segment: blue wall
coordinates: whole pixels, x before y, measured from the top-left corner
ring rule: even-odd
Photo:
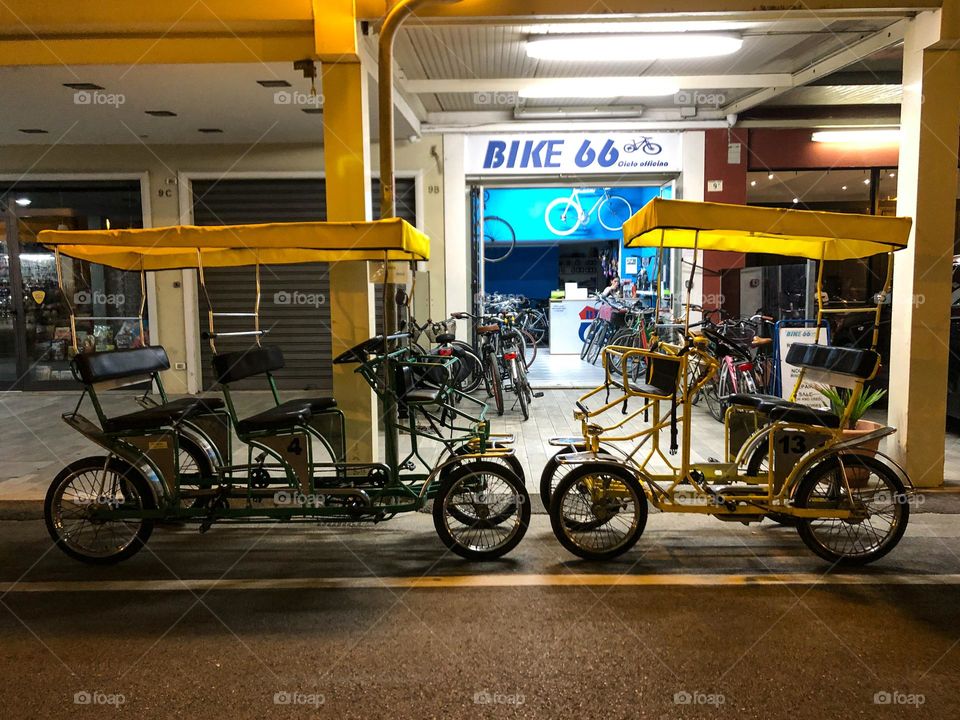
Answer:
[[[522,247],[518,244],[504,262],[485,264],[485,283],[487,292],[497,292],[523,295],[530,298],[544,299],[549,297],[551,292],[557,288],[559,269],[559,248],[555,246]]]

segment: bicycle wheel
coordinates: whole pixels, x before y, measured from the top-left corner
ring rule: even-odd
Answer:
[[[596,332],[599,326],[602,321],[595,317],[584,333],[583,342],[580,355],[581,360],[585,360],[587,356],[593,336]]]
[[[516,358],[510,361],[510,370],[512,386],[517,398],[522,416],[524,421],[529,420],[529,410],[527,396],[525,391],[522,364]]]
[[[434,501],[433,516],[436,532],[446,547],[462,557],[474,560],[490,560],[506,554],[521,541],[529,525],[531,508],[529,496],[521,480],[505,466],[493,462],[477,461],[461,465],[444,481]]]
[[[629,203],[626,199],[619,196],[610,195],[602,202],[598,208],[597,213],[598,220],[605,229],[612,232],[617,232],[621,230],[623,225],[632,215],[632,209]]]
[[[804,518],[798,524],[798,533],[807,547],[820,557],[834,564],[863,565],[881,558],[896,546],[905,532],[909,516],[909,506],[905,488],[899,477],[886,465],[874,457],[852,454],[844,454],[830,457],[807,472],[801,480],[794,497],[794,505],[801,508],[836,509],[852,509],[855,514],[850,519],[828,518]]]
[[[719,373],[709,382],[704,387],[702,391],[702,396],[705,401],[710,414],[717,422],[722,422],[724,418],[723,402],[719,399],[727,395],[727,370],[725,366],[721,366]]]
[[[492,349],[487,352],[485,367],[485,376],[487,380],[489,393],[493,396],[498,416],[502,416],[504,412],[503,390],[502,381],[499,364],[495,354]]]
[[[538,345],[546,339],[548,324],[545,314],[538,310],[528,308],[522,311],[518,319],[522,329],[529,333]]]
[[[602,351],[607,345],[612,331],[612,327],[609,322],[604,322],[599,331],[595,334],[587,358],[588,362],[595,365]]]
[[[650,155],[659,155],[662,151],[662,146],[654,142],[648,140],[642,145],[643,153]]]
[[[483,367],[482,362],[467,344],[456,345],[450,343],[460,366],[457,371],[456,386],[460,391],[469,394],[475,391],[480,385],[483,380]]]
[[[550,231],[554,234],[561,237],[571,235],[582,225],[582,211],[568,196],[554,199],[547,207],[544,214],[544,221]]]
[[[44,516],[47,529],[56,546],[70,557],[90,564],[107,565],[127,559],[140,550],[150,537],[154,527],[154,520],[135,517],[138,511],[149,511],[156,508],[153,494],[146,480],[136,471],[117,459],[100,456],[85,458],[71,463],[60,472],[49,487],[44,503]],[[130,517],[104,520],[96,511],[125,510],[131,513]]]
[[[530,368],[536,359],[538,350],[537,349],[537,342],[530,333],[522,329],[519,331],[523,341],[523,353],[524,365],[526,369]]]
[[[516,245],[516,235],[511,225],[501,218],[493,216],[483,218],[484,261],[492,263],[502,262],[511,255]],[[498,254],[490,255],[493,250]]]
[[[627,551],[638,541],[644,530],[648,511],[646,495],[637,478],[625,468],[612,464],[591,463],[577,467],[562,479],[552,494],[550,510],[551,525],[557,539],[570,552],[585,559],[604,560],[613,558]]]
[[[630,330],[622,330],[611,339],[609,345],[614,346],[638,349],[642,349],[644,341],[638,332]],[[646,360],[639,356],[629,356],[626,361],[628,378],[635,381],[644,376],[646,368]],[[613,354],[608,355],[612,372],[622,376],[622,358],[618,355]]]

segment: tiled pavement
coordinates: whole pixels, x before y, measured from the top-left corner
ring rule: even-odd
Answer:
[[[74,407],[80,393],[0,393],[0,500],[33,500],[42,498],[51,479],[62,466],[88,454],[96,454],[99,449],[63,423],[59,416]],[[542,467],[555,451],[547,442],[553,436],[577,436],[579,427],[572,417],[574,403],[584,389],[543,389],[543,396],[534,400],[530,421],[522,422],[518,408],[510,408],[509,395],[505,416],[492,415],[494,431],[514,434],[517,457],[524,466],[529,490],[536,492]],[[701,460],[721,456],[723,441],[722,425],[712,420],[703,409],[694,408],[693,429],[693,458]],[[960,483],[960,437],[950,432],[946,445],[947,463],[946,478],[948,482]],[[235,392],[238,412],[244,416],[269,406],[269,394],[264,392]],[[138,409],[132,393],[119,391],[107,394],[104,403],[108,414],[120,414]],[[608,412],[608,425],[622,418],[618,408]],[[627,428],[640,428],[640,419],[630,422]],[[665,449],[669,441],[665,432],[661,443]],[[93,416],[93,410],[87,406],[83,413]],[[599,395],[590,405],[595,406],[600,402]]]

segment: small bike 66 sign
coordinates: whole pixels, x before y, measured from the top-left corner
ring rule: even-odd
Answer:
[[[465,166],[466,173],[472,175],[566,175],[606,173],[617,174],[679,172],[681,168],[681,135],[676,133],[643,134],[639,133],[519,133],[515,134],[480,134],[467,136]]]

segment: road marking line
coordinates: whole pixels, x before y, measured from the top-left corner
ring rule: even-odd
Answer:
[[[421,589],[439,588],[554,587],[612,586],[619,587],[684,586],[690,587],[723,586],[735,587],[783,585],[960,585],[960,574],[930,574],[926,575],[890,574],[850,575],[807,573],[786,574],[659,574],[622,576],[607,574],[490,574],[455,576],[397,577],[274,578],[99,581],[34,581],[0,583],[0,593],[16,592],[22,593],[98,592],[245,591],[313,589],[377,589],[398,588]]]

